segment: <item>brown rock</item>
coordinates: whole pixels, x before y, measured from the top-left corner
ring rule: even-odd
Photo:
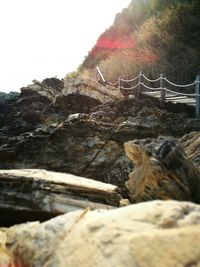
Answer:
[[[181,145],[184,149],[189,159],[192,160],[193,164],[197,167],[200,168],[200,132],[191,132],[191,133],[184,135],[179,141]]]
[[[122,98],[122,94],[115,88],[111,87],[107,88],[106,86],[100,84],[94,80],[89,79],[85,79],[78,77],[75,78],[69,78],[65,80],[64,88],[62,92],[64,96],[71,94],[81,94],[81,95],[90,97],[102,103],[104,103],[118,100]]]
[[[132,173],[129,174],[129,178],[127,185],[130,192],[130,197],[132,202],[148,201],[150,200],[159,199],[168,200],[166,199],[187,200],[200,203],[200,172],[187,157],[184,151],[174,139],[161,137],[157,139],[152,139],[136,140],[125,143],[125,150],[127,155],[132,161],[135,166]]]

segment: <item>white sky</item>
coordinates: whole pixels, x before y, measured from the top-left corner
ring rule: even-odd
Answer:
[[[47,77],[57,76],[60,78],[64,77],[67,73],[76,70],[76,69],[93,46],[101,33],[112,24],[116,13],[120,12],[122,8],[127,7],[131,0],[0,0],[0,91],[18,91],[22,87],[30,84],[33,79],[41,80]]]

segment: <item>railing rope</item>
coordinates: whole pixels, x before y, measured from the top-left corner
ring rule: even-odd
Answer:
[[[140,73],[139,75],[132,79],[127,80],[125,79],[121,79],[121,81],[126,82],[132,82],[136,80],[140,77]]]
[[[128,88],[121,86],[120,87],[121,89],[126,90],[132,90],[136,88],[140,85],[142,85],[142,83],[137,82],[139,83],[134,86],[129,88]]]
[[[165,87],[165,91],[173,94],[179,96],[193,97],[196,97],[196,93],[194,94],[190,94],[182,93],[170,90],[166,88]]]
[[[149,82],[156,82],[160,80],[162,78],[160,77],[157,79],[151,79],[147,78],[143,73],[142,75],[146,81],[147,80]]]
[[[170,81],[165,77],[164,80],[171,85],[177,87],[184,88],[191,87],[195,85],[195,82],[194,82],[190,84],[185,85],[177,84],[174,83]]]
[[[107,83],[112,86],[117,86],[119,83],[119,78],[115,83],[109,82]]]
[[[139,84],[143,86],[141,87],[143,87],[148,90],[153,91],[157,91],[158,93],[161,89],[161,87],[155,87],[157,88],[151,87],[150,87],[146,85],[142,82]]]

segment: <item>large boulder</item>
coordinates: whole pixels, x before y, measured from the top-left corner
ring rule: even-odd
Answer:
[[[0,240],[1,246],[8,250],[9,248],[9,255],[17,255],[23,265],[21,266],[54,267],[63,267],[67,266],[74,267],[109,267],[113,266],[128,267],[152,267],[159,266],[163,267],[176,266],[200,266],[200,248],[199,244],[200,236],[200,206],[187,202],[165,201],[152,201],[154,202],[141,203],[118,209],[109,211],[102,211],[98,210],[92,211],[87,210],[74,212],[63,215],[41,224],[37,222],[14,226],[8,229],[4,228],[0,229],[1,236],[4,236]]]
[[[170,199],[194,201],[200,203],[200,171],[195,167],[182,148],[174,138],[159,137],[158,139],[145,139],[130,141],[125,143],[125,150],[128,157],[132,160],[135,167],[129,175],[129,179],[127,184],[130,194],[131,201],[134,202],[147,201],[157,199],[161,199],[165,200]]]
[[[105,103],[111,101],[115,101],[120,99],[124,96],[120,93],[120,91],[113,87],[107,87],[101,84],[94,80],[78,77],[74,77],[76,78],[69,78],[65,79],[64,87],[63,92],[62,90],[63,95],[75,94],[79,94],[90,97],[94,98],[96,100],[100,101],[101,103]]]
[[[64,81],[62,80],[60,80],[54,77],[50,78],[47,78],[40,82],[36,80],[31,81],[33,82],[33,83],[25,87],[22,87],[21,89],[21,93],[23,96],[32,95],[37,95],[45,97],[50,99],[52,100],[56,99],[54,98],[61,93],[64,87]]]
[[[184,149],[186,153],[189,158],[193,163],[196,167],[200,168],[200,132],[190,132],[190,133],[183,136],[179,141],[181,145]]]

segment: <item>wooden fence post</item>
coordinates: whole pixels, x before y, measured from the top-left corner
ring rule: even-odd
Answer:
[[[120,91],[121,88],[121,77],[119,75],[119,84],[118,87]]]
[[[140,98],[142,89],[141,82],[142,84],[142,78],[143,74],[141,70],[139,74],[139,79],[138,90],[137,94],[138,98]]]
[[[98,72],[98,74],[100,77],[103,83],[106,83],[106,81],[103,76],[103,75],[100,70],[98,66],[96,68]]]
[[[195,117],[198,118],[200,117],[200,96],[199,98],[200,92],[200,77],[199,75],[197,76],[196,77],[195,93],[197,94],[196,97],[196,106],[195,113]]]
[[[161,108],[164,108],[165,102],[165,90],[163,82],[163,75],[161,72],[160,77],[160,81],[161,95],[161,105],[160,103]]]

